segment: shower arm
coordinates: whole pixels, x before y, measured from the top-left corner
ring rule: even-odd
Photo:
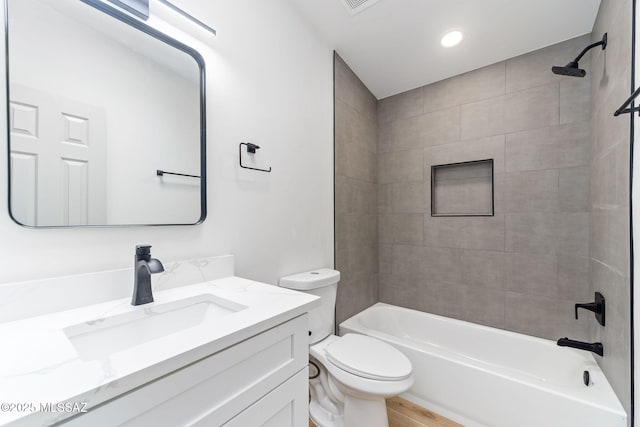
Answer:
[[[602,39],[602,40],[599,41],[591,44],[585,48],[583,50],[576,58],[573,62],[578,63],[583,56],[590,50],[595,47],[603,45],[602,49],[604,50],[606,48],[607,44],[607,33],[605,33]]]

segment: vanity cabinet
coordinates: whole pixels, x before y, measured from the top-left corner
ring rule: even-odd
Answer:
[[[308,368],[306,368],[296,375],[225,424],[225,427],[246,427],[250,426],[273,427],[295,427],[306,426],[308,422],[308,395],[302,395],[299,391],[307,388],[308,382]]]
[[[263,332],[107,402],[61,424],[66,427],[91,426],[95,427],[130,426],[220,426],[225,425],[238,427],[263,426],[302,426],[308,424],[308,320],[305,314]]]

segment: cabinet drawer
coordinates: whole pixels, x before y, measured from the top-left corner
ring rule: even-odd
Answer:
[[[220,426],[304,368],[308,362],[308,322],[305,314],[192,364],[92,409],[86,414],[74,418],[63,424],[67,427],[86,426],[104,427],[121,426],[182,426],[199,425],[200,420],[207,419],[206,426]]]
[[[308,368],[305,369],[251,406],[223,426],[227,427],[298,427],[308,425]],[[212,426],[206,422],[198,425],[198,427]]]

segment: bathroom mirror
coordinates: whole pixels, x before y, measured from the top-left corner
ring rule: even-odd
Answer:
[[[198,53],[111,6],[95,0],[5,0],[8,45],[7,62],[8,83],[9,207],[12,218],[21,225],[33,227],[105,226],[128,225],[184,225],[202,222],[206,213],[204,62]]]

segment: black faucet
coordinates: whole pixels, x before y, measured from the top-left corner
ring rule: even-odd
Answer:
[[[151,286],[151,274],[163,272],[164,268],[161,262],[157,259],[151,258],[150,245],[136,245],[136,251],[134,261],[134,288],[131,303],[134,306],[146,304],[154,301]]]
[[[596,318],[599,323],[603,326],[605,326],[605,299],[600,292],[595,292],[594,302],[588,303],[583,303],[575,304],[575,318],[578,319],[578,309],[582,308],[590,311],[594,312]]]
[[[599,356],[603,356],[603,347],[602,343],[598,342],[594,343],[588,343],[569,339],[565,337],[566,338],[561,338],[557,341],[557,345],[562,347],[564,346],[593,352],[599,355]]]

